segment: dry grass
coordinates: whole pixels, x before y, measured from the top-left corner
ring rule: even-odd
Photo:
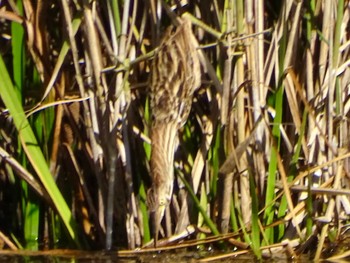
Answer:
[[[181,131],[180,145],[176,153],[174,195],[164,223],[164,237],[183,234],[197,240],[221,233],[229,241],[227,246],[249,245],[259,258],[262,246],[293,239],[300,245],[297,254],[312,248],[309,241],[317,236],[318,244],[311,256],[319,259],[326,243],[342,239],[346,233],[350,210],[349,190],[349,96],[350,80],[349,1],[259,1],[130,1],[62,1],[58,3],[24,1],[23,6],[12,1],[0,3],[1,55],[34,125],[37,116],[51,116],[50,120],[40,117],[45,124],[41,144],[52,174],[81,228],[78,233],[86,247],[110,248],[117,246],[131,249],[143,246],[151,240],[146,197],[150,184],[149,170],[150,142],[149,135],[150,115],[148,93],[148,82],[151,60],[165,29],[181,15],[190,17],[200,48],[202,84],[195,97],[189,119]],[[0,203],[12,204],[2,208],[0,230],[7,235],[17,236],[22,244],[28,243],[23,232],[26,210],[20,203],[29,201],[20,191],[12,193],[22,186],[12,174],[22,175],[26,181],[33,181],[17,169],[22,166],[32,172],[14,135],[10,116],[2,105],[0,120],[1,128],[0,170],[1,176]],[[54,243],[56,234],[63,239],[66,235],[59,232],[52,213],[41,204],[40,223],[47,226],[36,231],[38,236],[49,239],[49,247],[69,245]],[[11,22],[23,28],[25,33],[25,55],[21,65],[15,65],[14,32]],[[18,214],[4,220],[11,206],[19,207]],[[25,70],[20,83],[16,80],[16,66]],[[53,198],[42,191],[41,187],[30,185],[42,196],[49,200]],[[11,223],[20,214],[22,219],[16,224]],[[185,228],[195,226],[190,236]],[[19,161],[15,164],[6,154]]]

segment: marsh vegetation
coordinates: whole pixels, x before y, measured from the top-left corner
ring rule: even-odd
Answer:
[[[180,17],[190,20],[197,41],[201,70],[201,85],[195,93],[189,117],[179,132],[178,145],[175,154],[173,192],[170,204],[166,209],[159,235],[158,250],[169,246],[205,250],[210,248],[253,252],[258,259],[278,249],[293,257],[307,252],[314,259],[330,256],[326,252],[333,251],[333,245],[347,238],[350,209],[349,123],[350,99],[350,6],[349,0],[269,1],[234,0],[192,1],[125,0],[95,1],[84,0],[40,1],[0,0],[0,242],[1,247],[14,250],[21,249],[37,250],[58,248],[101,249],[117,249],[153,248],[153,235],[147,193],[151,187],[150,166],[151,147],[150,136],[151,116],[149,90],[151,64],[164,34]]]

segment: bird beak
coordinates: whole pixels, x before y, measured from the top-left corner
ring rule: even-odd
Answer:
[[[158,236],[161,229],[161,222],[164,216],[165,210],[165,204],[160,204],[155,210],[152,214],[153,214],[153,220],[152,218],[153,223],[154,235],[154,247],[157,247]]]

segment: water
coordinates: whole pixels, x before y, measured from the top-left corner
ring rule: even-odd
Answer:
[[[292,262],[292,260],[283,254],[277,254],[258,262],[253,254],[246,254],[228,257],[226,258],[213,258],[215,256],[221,256],[225,255],[224,253],[192,252],[181,250],[177,252],[170,252],[144,253],[142,254],[134,253],[119,255],[115,252],[93,252],[81,251],[59,250],[54,251],[34,252],[22,251],[16,254],[14,252],[0,251],[0,262],[32,262],[37,263],[50,262],[84,262],[89,263],[110,262],[133,263],[160,262],[168,263],[191,262],[233,262],[237,263],[264,262]],[[299,262],[313,262],[304,256],[296,260]],[[213,260],[207,261],[212,258]]]

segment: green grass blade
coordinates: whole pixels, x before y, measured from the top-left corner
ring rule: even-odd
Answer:
[[[200,197],[200,205],[203,207],[207,207],[208,205],[208,198],[206,192],[206,190],[204,184],[201,184]],[[204,223],[204,219],[200,212],[198,215],[197,226],[201,228]],[[200,233],[197,235],[197,239],[200,240],[201,240],[205,239],[206,235],[205,233]],[[199,246],[199,249],[205,249],[205,247],[203,246]]]
[[[148,243],[151,239],[151,232],[149,226],[149,222],[147,206],[147,195],[145,189],[145,187],[143,181],[141,181],[140,188],[139,187],[140,203],[140,207],[143,218],[143,244],[144,244]]]
[[[252,229],[251,238],[252,244],[251,242],[251,247],[254,253],[258,260],[261,260],[262,254],[261,256],[260,242],[260,238],[259,217],[258,215],[259,211],[259,200],[256,192],[256,188],[254,180],[254,177],[251,175],[249,176],[250,180],[250,190],[252,201]]]
[[[31,200],[27,202],[25,209],[24,236],[26,242],[25,247],[25,248],[31,250],[38,250],[38,246],[40,221],[40,206],[38,202],[34,201],[36,197],[31,196]]]
[[[184,184],[189,193],[197,208],[203,217],[205,223],[211,230],[214,235],[219,235],[219,232],[215,224],[210,218],[207,214],[205,209],[202,207],[200,202],[189,184],[185,179],[184,177],[179,174],[178,175]]]
[[[231,198],[230,207],[230,216],[231,224],[233,232],[235,232],[239,231],[239,224],[238,226],[239,222],[237,220],[237,215],[234,202],[235,199],[233,198]]]
[[[22,96],[22,92],[25,68],[25,59],[24,36],[24,31],[23,26],[17,23],[13,22],[11,24],[12,39],[11,43],[13,59],[12,58],[13,64],[13,74],[14,84],[18,92],[18,96]],[[23,8],[22,1],[18,1],[17,6],[18,10],[21,15],[23,14]]]
[[[57,187],[53,178],[49,170],[48,166],[34,134],[25,115],[22,105],[17,96],[11,80],[4,62],[2,56],[0,56],[0,95],[5,105],[8,109],[13,119],[15,125],[17,129],[19,138],[23,148],[30,162],[40,179],[51,198],[67,229],[70,235],[78,247],[80,247],[80,243],[77,236],[77,230],[75,221],[69,208],[62,195]]]
[[[116,34],[118,37],[121,33],[121,26],[120,22],[120,20],[121,22],[119,9],[118,2],[117,0],[112,0],[112,8],[114,17],[114,21],[115,25]]]
[[[21,182],[21,191],[16,192],[22,200],[23,231],[25,248],[31,250],[37,250],[39,247],[38,241],[39,241],[40,208],[40,206],[37,199],[24,181]],[[11,44],[12,50],[12,65],[13,79],[15,90],[20,101],[22,101],[23,90],[25,75],[26,64],[25,63],[26,59],[24,29],[22,25],[12,21],[11,26],[12,40]],[[23,15],[23,6],[22,1],[17,1],[17,5],[16,5],[20,15]],[[18,149],[17,149],[19,156],[24,156],[23,148],[19,145]],[[22,164],[26,167],[26,159],[22,157],[23,161]]]
[[[284,66],[285,56],[287,45],[287,38],[285,29],[284,28],[283,35],[279,41],[280,46],[278,50],[279,60],[279,77],[278,75],[279,82],[277,85],[275,93],[273,96],[274,104],[275,116],[273,122],[272,134],[272,138],[273,143],[271,148],[270,161],[268,169],[267,188],[266,193],[265,204],[271,204],[271,203],[275,197],[275,186],[277,170],[277,166],[278,154],[280,150],[281,137],[280,126],[282,124],[283,116],[283,104],[284,88],[282,79],[283,79]],[[265,224],[268,225],[272,223],[274,219],[275,213],[273,205],[266,207],[264,216]],[[268,228],[265,232],[266,237],[268,238],[269,242],[274,243],[275,235],[273,228]]]

